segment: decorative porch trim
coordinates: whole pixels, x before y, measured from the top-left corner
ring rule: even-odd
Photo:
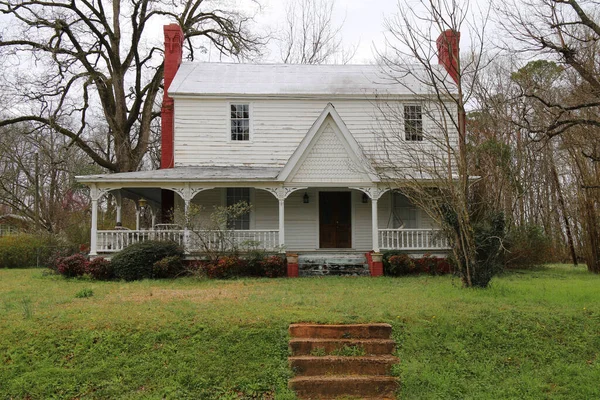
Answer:
[[[358,165],[363,167],[365,173],[372,182],[379,182],[378,176],[374,174],[366,168],[370,163],[360,148],[358,143],[336,110],[332,103],[328,103],[320,115],[311,127],[284,167],[279,174],[277,179],[280,181],[288,181],[292,175],[300,165],[306,155],[310,150],[315,142],[316,137],[327,117],[331,117],[337,126],[346,142],[351,150],[348,154]]]

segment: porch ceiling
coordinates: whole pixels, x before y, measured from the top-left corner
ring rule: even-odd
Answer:
[[[81,176],[76,177],[77,181],[84,183],[141,182],[206,182],[229,181],[276,181],[281,168],[257,167],[211,166],[204,167],[195,166],[191,167],[178,167],[167,169],[95,175]]]

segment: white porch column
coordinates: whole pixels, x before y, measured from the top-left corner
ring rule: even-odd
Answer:
[[[116,202],[116,226],[122,226],[122,197],[121,195],[120,190],[113,194],[114,197]]]
[[[280,252],[285,252],[285,198],[279,198],[279,243]]]
[[[136,205],[136,231],[139,231],[140,229],[140,210],[139,206]]]
[[[378,220],[378,199],[375,195],[371,198],[372,208],[372,244],[374,252],[379,252],[379,243]]]
[[[184,233],[184,239],[183,237],[184,243],[183,242],[184,247],[185,254],[189,254],[190,250],[190,241],[189,224],[190,226],[189,211],[190,207],[191,199],[186,197],[187,198],[184,198],[185,205],[184,206],[184,216],[185,220]]]
[[[97,255],[97,242],[98,220],[98,198],[92,198],[92,217],[91,215],[92,221],[91,228],[90,251],[90,255],[94,256]]]
[[[153,231],[155,229],[156,221],[156,213],[154,209],[154,207],[150,206],[151,218],[151,227]]]
[[[98,201],[104,192],[104,191],[98,188],[96,184],[92,184],[90,187],[91,207],[91,211],[92,213],[90,245],[90,255],[94,256],[98,254],[97,250],[98,222]]]

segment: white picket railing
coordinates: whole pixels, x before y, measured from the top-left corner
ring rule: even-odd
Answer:
[[[234,246],[238,248],[258,248],[271,251],[278,248],[279,230],[246,230],[224,231],[190,231],[186,234],[186,230],[104,230],[97,232],[97,253],[108,253],[117,252],[132,244],[149,240],[172,241],[184,247],[190,252],[230,248]]]
[[[389,250],[445,250],[450,249],[449,241],[443,234],[441,230],[433,229],[379,229],[379,248]]]

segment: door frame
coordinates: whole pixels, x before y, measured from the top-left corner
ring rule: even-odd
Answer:
[[[350,250],[354,249],[355,237],[355,213],[354,194],[354,190],[346,187],[316,187],[316,227],[315,231],[316,235],[315,245],[315,249],[329,249]],[[320,205],[322,192],[332,192],[349,193],[350,211],[350,247],[338,248],[322,248],[320,243],[321,219],[321,212]]]

